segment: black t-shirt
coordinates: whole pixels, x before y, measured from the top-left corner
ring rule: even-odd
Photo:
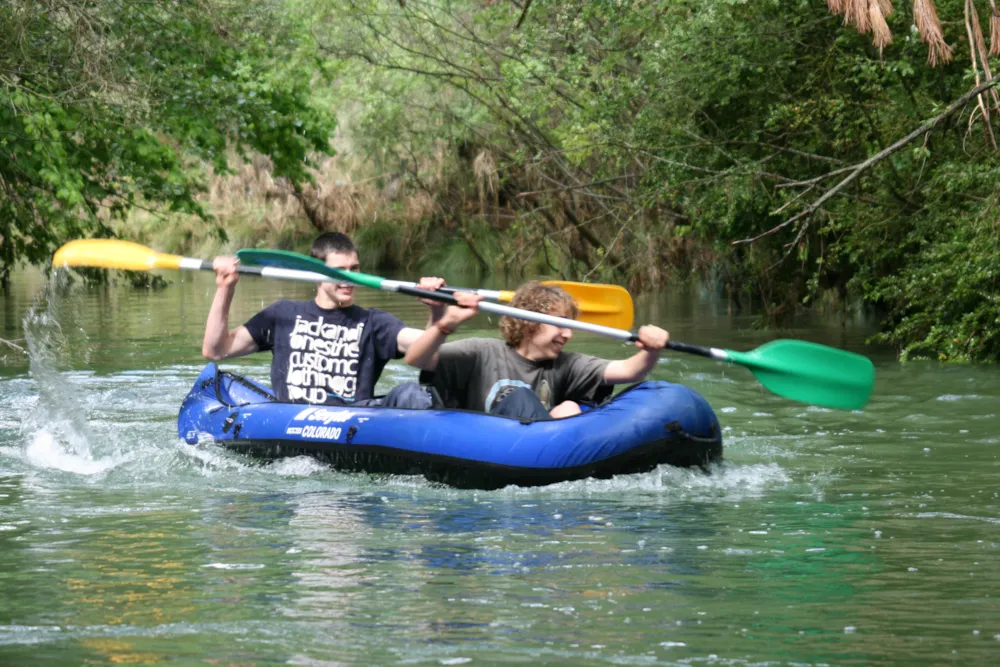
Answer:
[[[373,398],[375,384],[388,360],[403,357],[398,348],[397,335],[406,325],[393,315],[374,309],[367,310],[355,305],[346,308],[322,309],[313,300],[305,302],[281,300],[256,313],[245,325],[260,351],[272,350],[271,381],[278,400],[287,402],[330,403],[350,402]]]

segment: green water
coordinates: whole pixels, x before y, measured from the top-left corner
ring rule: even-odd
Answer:
[[[665,468],[644,475],[493,492],[456,491],[412,478],[380,479],[337,473],[303,457],[260,467],[228,454],[182,445],[175,431],[176,409],[202,366],[199,351],[204,318],[214,289],[211,275],[184,274],[163,291],[51,289],[40,275],[25,274],[0,308],[0,336],[30,350],[30,356],[0,345],[0,665],[172,664],[177,665],[424,665],[501,664],[630,665],[921,664],[992,665],[1000,661],[1000,385],[995,367],[898,364],[890,353],[862,346],[870,330],[857,322],[810,322],[779,334],[865,352],[877,363],[876,393],[864,411],[836,412],[798,404],[766,393],[748,371],[689,356],[666,355],[652,376],[694,386],[714,405],[724,429],[726,461],[707,473]],[[665,293],[639,301],[637,320],[662,323],[681,341],[737,349],[751,349],[776,335],[752,330],[750,316],[736,316],[706,293]],[[246,279],[240,285],[232,321],[240,321],[277,297],[309,298],[311,286]],[[403,298],[359,291],[363,305],[384,307],[416,326],[424,321],[424,306]],[[578,335],[572,347],[613,358],[630,352],[619,343]],[[267,358],[259,356],[229,364],[266,379]],[[387,368],[381,389],[416,375],[396,362]],[[496,325],[483,317],[472,326],[492,334]]]

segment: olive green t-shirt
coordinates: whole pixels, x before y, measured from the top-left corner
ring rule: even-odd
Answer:
[[[566,400],[581,401],[593,401],[597,390],[603,385],[604,372],[609,360],[578,353],[561,352],[556,359],[539,362],[530,361],[519,354],[503,340],[478,338],[472,338],[443,344],[440,349],[433,384],[448,407],[488,412],[495,396],[502,387],[510,385],[527,387],[533,390],[548,410]]]

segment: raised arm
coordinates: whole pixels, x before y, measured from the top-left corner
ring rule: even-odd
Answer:
[[[398,349],[402,353],[406,353],[415,341],[423,334],[424,330],[407,327],[399,331],[397,338]],[[424,299],[419,299],[429,307],[428,321],[425,328],[430,329],[443,315],[446,305],[440,302]],[[435,291],[446,284],[442,278],[434,277],[423,277],[416,286],[423,290]]]
[[[478,310],[478,304],[483,298],[476,294],[468,292],[456,292],[455,296],[460,306],[449,306],[439,318],[431,323],[428,327],[412,344],[406,352],[405,362],[423,370],[433,370],[437,367],[438,359],[438,350],[448,335],[452,333],[463,323],[475,315]]]
[[[651,325],[645,325],[638,330],[639,339],[635,344],[641,350],[628,359],[612,361],[605,367],[604,378],[605,384],[619,384],[634,383],[643,380],[656,364],[660,354],[669,340],[669,333],[661,328]]]
[[[232,357],[240,356],[257,351],[258,347],[247,329],[241,326],[230,332],[228,328],[229,313],[239,275],[236,269],[238,259],[231,257],[218,257],[213,264],[216,271],[216,281],[217,289],[210,308],[204,335],[202,353],[205,358],[216,361]]]

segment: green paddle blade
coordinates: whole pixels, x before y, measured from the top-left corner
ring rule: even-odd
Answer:
[[[874,366],[866,356],[806,341],[792,340],[775,340],[747,353],[725,350],[729,360],[750,369],[761,384],[770,391],[781,396],[810,404],[839,409],[859,409],[867,403],[874,387]]]
[[[268,266],[313,272],[328,276],[337,281],[344,281],[375,289],[381,289],[384,279],[362,273],[332,268],[316,258],[289,251],[258,249],[242,249],[237,251],[237,256],[241,262],[252,265]]]

